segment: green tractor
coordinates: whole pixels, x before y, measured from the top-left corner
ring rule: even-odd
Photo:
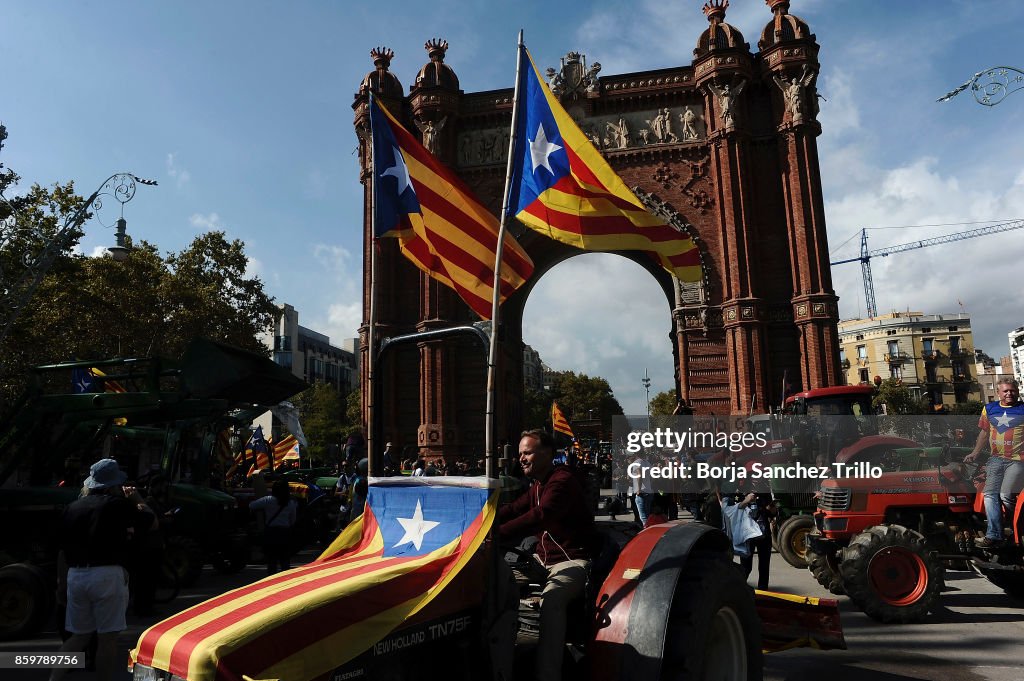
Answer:
[[[255,415],[304,389],[305,383],[263,356],[197,338],[178,361],[157,358],[70,362],[33,368],[31,386],[0,420],[0,508],[6,521],[0,527],[0,639],[21,638],[38,630],[52,611],[57,573],[58,529],[64,509],[80,495],[83,473],[94,460],[112,456],[143,491],[158,476],[167,483],[162,505],[169,511],[164,526],[164,560],[179,584],[186,585],[197,580],[205,563],[225,572],[240,570],[246,563],[249,549],[234,497],[216,488],[216,435],[226,427],[249,423]],[[71,393],[73,379],[87,391]]]

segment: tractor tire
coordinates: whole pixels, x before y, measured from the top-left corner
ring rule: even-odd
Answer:
[[[38,631],[54,607],[54,590],[37,568],[29,563],[13,563],[0,568],[0,640],[20,639],[30,636]]]
[[[760,624],[755,608],[752,590],[746,584],[742,572],[723,553],[698,550],[689,556],[676,588],[671,610],[660,681],[698,681],[709,679],[720,681],[760,681],[763,675]]]
[[[841,551],[840,571],[846,591],[853,602],[872,618],[885,623],[908,623],[922,621],[937,600],[943,584],[943,569],[939,561],[933,558],[924,536],[900,525],[871,527],[859,534]]]
[[[164,552],[164,561],[176,575],[179,586],[192,586],[197,582],[200,576],[204,562],[204,555],[201,547],[194,539],[179,535],[167,537]]]
[[[809,515],[797,515],[789,517],[779,528],[777,536],[777,549],[782,557],[791,565],[799,569],[804,569],[808,567],[807,549],[805,538],[814,529],[815,525],[813,517]]]
[[[842,578],[839,571],[839,562],[837,556],[820,554],[808,548],[806,552],[807,565],[816,581],[831,593],[835,595],[841,595],[845,594]]]

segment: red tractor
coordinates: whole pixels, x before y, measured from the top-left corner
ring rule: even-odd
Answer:
[[[1012,510],[1012,541],[998,549],[983,550],[976,547],[973,539],[984,531],[985,519],[981,492],[985,473],[959,463],[968,449],[944,447],[898,450],[906,470],[887,472],[876,478],[829,479],[822,483],[818,511],[814,514],[816,529],[807,538],[810,568],[818,582],[836,594],[844,593],[869,616],[883,622],[919,622],[937,602],[942,585],[946,565],[969,566],[1012,595],[1024,596],[1024,576],[1021,511],[1024,494]],[[905,462],[916,458],[922,464],[915,470]]]

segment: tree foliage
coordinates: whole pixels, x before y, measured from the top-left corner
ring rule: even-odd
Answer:
[[[550,389],[539,391],[527,390],[524,394],[524,427],[530,428],[543,426],[551,430],[551,403],[556,401],[569,421],[589,419],[593,413],[593,418],[601,420],[603,428],[610,430],[612,415],[622,415],[623,411],[606,379],[568,371],[555,373]]]
[[[678,401],[675,389],[664,391],[657,394],[651,399],[650,408],[652,415],[672,415],[677,405]]]
[[[134,245],[122,263],[107,257],[92,258],[72,252],[81,235],[77,233],[59,254],[0,347],[0,403],[13,399],[26,385],[26,372],[31,366],[80,359],[157,356],[176,358],[194,337],[200,336],[252,351],[269,354],[257,334],[270,330],[278,311],[260,279],[246,274],[247,259],[242,241],[229,241],[223,232],[216,231],[198,235],[186,249],[161,256],[156,245],[143,241]],[[10,289],[25,272],[24,260],[34,258],[83,201],[70,183],[46,189],[36,185],[7,205],[0,203],[0,210],[14,210],[16,229],[0,253],[0,290]],[[11,174],[0,175],[0,183],[11,184]]]
[[[882,381],[874,398],[872,404],[877,410],[882,404],[886,404],[886,412],[891,415],[905,415],[924,414],[925,410],[920,400],[915,397],[906,385],[899,379],[890,378]]]
[[[342,444],[342,434],[346,427],[346,402],[331,384],[324,382],[317,382],[299,396],[297,400],[304,430],[309,444],[307,450],[310,460],[327,461],[330,446],[335,444],[339,449]]]

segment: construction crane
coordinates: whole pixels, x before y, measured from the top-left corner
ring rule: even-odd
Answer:
[[[867,312],[869,317],[877,317],[877,309],[870,261],[874,257],[881,257],[916,249],[1024,228],[1024,219],[1017,219],[984,227],[928,239],[920,240],[875,250],[869,252],[867,242],[867,228],[862,228],[861,241],[861,252],[859,257],[830,262],[831,266],[859,261],[862,267],[862,274]]]

